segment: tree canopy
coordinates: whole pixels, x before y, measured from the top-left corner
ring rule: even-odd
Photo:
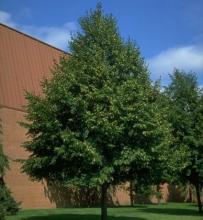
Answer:
[[[102,219],[106,219],[107,214],[106,207],[106,194],[109,186],[117,184],[141,176],[145,172],[147,176],[152,174],[153,168],[158,167],[160,176],[162,172],[161,165],[167,162],[167,150],[170,143],[170,126],[166,119],[165,113],[166,109],[159,107],[156,94],[149,78],[149,73],[138,47],[131,41],[124,41],[120,36],[116,22],[112,15],[104,14],[99,4],[96,9],[80,19],[81,31],[74,36],[70,45],[71,56],[63,56],[52,72],[52,80],[46,80],[42,83],[43,95],[37,96],[31,93],[27,93],[26,97],[28,101],[26,108],[26,116],[27,122],[21,124],[28,129],[29,141],[24,143],[24,148],[31,153],[28,159],[23,162],[23,171],[36,180],[46,179],[48,181],[59,182],[65,185],[70,185],[94,187],[101,187]]]

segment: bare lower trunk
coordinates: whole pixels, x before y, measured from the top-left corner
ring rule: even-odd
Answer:
[[[101,220],[107,220],[107,193],[108,185],[104,183],[101,188]]]
[[[135,205],[134,204],[133,191],[133,181],[130,181],[130,198],[131,206]]]
[[[191,187],[193,186],[189,185],[189,197],[188,202],[192,203],[193,200],[192,195],[192,188]]]
[[[201,201],[200,188],[199,184],[195,184],[196,193],[197,199],[198,208],[200,213],[202,212],[202,205]]]

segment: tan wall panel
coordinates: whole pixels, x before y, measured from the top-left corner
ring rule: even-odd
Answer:
[[[53,65],[53,60],[58,61],[60,56],[66,53],[62,51],[38,40],[17,31],[4,25],[0,25],[0,88],[0,105],[21,109],[26,103],[24,96],[25,90],[36,93],[37,94],[41,94],[40,82],[43,78],[43,76],[50,77],[50,69]]]

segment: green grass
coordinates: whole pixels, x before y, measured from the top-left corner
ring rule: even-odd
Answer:
[[[196,206],[192,204],[176,203],[168,203],[170,204],[152,205],[138,205],[134,207],[128,207],[108,208],[108,220],[203,220],[203,216],[198,213]],[[65,208],[63,209],[59,208],[57,209],[42,209],[22,210],[15,216],[8,216],[5,220],[100,220],[100,208]]]

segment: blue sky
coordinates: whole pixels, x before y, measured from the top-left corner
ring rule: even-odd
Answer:
[[[102,0],[105,13],[111,13],[116,17],[121,34],[124,39],[130,38],[134,40],[140,48],[141,52],[147,63],[151,72],[151,76],[153,80],[157,79],[161,76],[163,84],[167,84],[169,80],[168,74],[172,72],[175,67],[188,71],[192,71],[197,73],[199,85],[203,86],[203,0]],[[0,0],[0,22],[36,37],[50,44],[67,51],[70,35],[79,29],[78,23],[78,18],[84,15],[90,8],[94,9],[98,0],[28,0]]]

